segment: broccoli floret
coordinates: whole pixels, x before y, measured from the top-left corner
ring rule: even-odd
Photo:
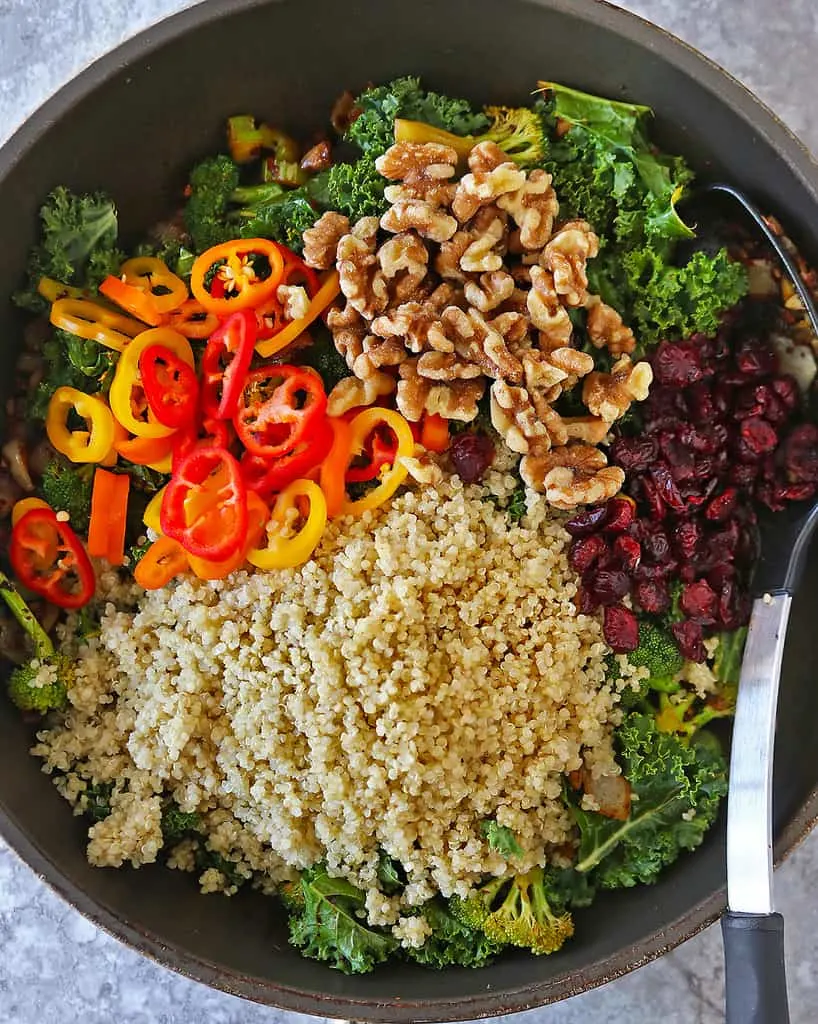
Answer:
[[[67,701],[67,689],[72,680],[73,667],[69,659],[56,651],[53,643],[13,584],[4,573],[0,572],[0,595],[31,641],[34,648],[34,660],[16,668],[11,673],[7,683],[10,699],[21,710],[44,714],[49,711],[62,709]],[[46,666],[51,669],[51,679],[41,684],[37,682]]]
[[[655,717],[657,729],[662,733],[673,734],[683,743],[687,744],[707,724],[717,719],[734,716],[737,696],[737,686],[733,684],[726,684],[715,693],[708,696],[703,703],[693,694],[689,693],[683,696],[676,695],[672,697],[666,693],[659,693],[659,707]]]
[[[683,669],[684,659],[671,633],[649,622],[643,621],[639,623],[639,645],[628,657],[629,662],[635,667],[646,667],[650,674],[647,682],[650,688],[667,692],[678,689],[678,685],[674,682],[674,677]]]
[[[183,812],[175,801],[171,801],[162,809],[161,826],[164,844],[168,846],[173,845],[190,835],[199,833],[201,826],[201,816],[196,812]]]
[[[311,366],[319,373],[322,379],[327,393],[342,379],[349,376],[349,370],[344,359],[337,350],[333,342],[331,333],[322,327],[321,323],[317,322],[314,328],[310,328],[314,343],[298,352],[298,361],[299,365]]]
[[[80,533],[86,533],[89,524],[94,470],[92,465],[73,466],[63,459],[55,458],[47,465],[40,484],[40,490],[45,501],[56,511],[67,512],[72,529]]]
[[[219,155],[203,161],[194,167],[190,174],[189,183],[190,194],[184,211],[184,221],[193,243],[194,251],[200,252],[228,240],[233,232],[227,228],[226,217],[231,195],[239,183],[239,169],[227,155]]]
[[[51,277],[62,283],[93,288],[108,274],[117,272],[125,256],[116,246],[118,230],[117,212],[113,201],[105,194],[75,194],[64,187],[58,187],[48,197],[40,210],[41,236],[39,244],[32,249],[28,263],[28,287],[14,296],[16,304],[37,312],[45,310],[48,304],[36,290],[41,277]]]
[[[421,122],[399,119],[395,121],[394,141],[438,142],[453,148],[461,159],[465,159],[474,145],[484,141],[491,141],[497,144],[513,162],[525,167],[541,164],[548,154],[548,141],[543,119],[535,109],[524,107],[489,106],[484,109],[489,121],[489,127],[481,133],[462,136]]]
[[[480,928],[491,941],[501,945],[512,945],[528,949],[538,956],[557,951],[574,932],[572,916],[562,908],[556,909],[558,901],[547,891],[551,876],[538,866],[523,874],[492,879],[463,900],[454,897],[450,906],[456,917],[472,928]]]
[[[239,189],[240,200],[234,192],[233,201],[242,203],[241,208],[229,214],[229,223],[237,225],[232,228],[234,235],[237,231],[242,237],[265,237],[280,242],[299,253],[303,250],[302,233],[316,222],[318,213],[312,204],[305,189],[296,189],[284,192],[278,184],[261,184]],[[277,189],[279,194],[274,193],[272,189]]]

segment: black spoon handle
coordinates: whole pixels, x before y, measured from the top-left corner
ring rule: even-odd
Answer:
[[[783,937],[784,923],[781,914],[743,914],[730,911],[721,919],[725,960],[726,1024],[789,1024]]]

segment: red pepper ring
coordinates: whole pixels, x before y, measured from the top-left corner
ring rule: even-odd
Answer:
[[[194,369],[168,348],[160,343],[149,346],[140,353],[138,365],[146,401],[157,421],[165,426],[177,429],[195,418],[198,400],[198,382]]]
[[[246,540],[248,525],[247,491],[236,459],[223,448],[210,447],[193,450],[175,470],[165,490],[160,511],[160,523],[163,534],[178,541],[187,552],[210,561],[220,561],[228,558],[243,547]]]
[[[284,364],[263,367],[249,373],[239,399],[238,408],[233,419],[239,439],[250,453],[270,459],[279,457],[292,450],[299,442],[309,440],[309,432],[324,416],[328,403],[321,376],[310,367],[300,367]]]
[[[23,585],[52,603],[66,609],[77,609],[86,604],[95,592],[95,576],[90,560],[79,538],[67,523],[59,521],[51,508],[35,508],[23,515],[14,526],[11,533],[10,558],[16,576]]]
[[[246,452],[241,458],[241,470],[247,487],[266,497],[278,492],[297,479],[302,478],[325,459],[331,449],[334,435],[330,421],[322,418],[311,432],[309,439],[299,442],[291,451],[273,460]]]
[[[184,426],[173,435],[173,442],[171,450],[172,460],[172,472],[176,471],[181,463],[194,449],[206,447],[229,449],[233,433],[229,421],[214,419],[206,416],[199,425],[194,422]]]
[[[201,364],[202,384],[202,409],[205,415],[219,419],[229,419],[235,414],[253,354],[257,338],[257,321],[255,312],[248,309],[232,313],[211,336],[206,345]]]
[[[361,456],[368,461],[361,464],[354,460],[347,470],[345,476],[346,482],[364,482],[376,479],[383,465],[393,465],[398,453],[398,439],[392,430],[383,424],[376,427],[367,439],[364,451]]]

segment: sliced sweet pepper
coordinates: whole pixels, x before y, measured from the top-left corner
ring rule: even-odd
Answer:
[[[149,325],[156,326],[162,323],[164,318],[154,304],[152,295],[141,288],[127,283],[121,278],[114,275],[109,275],[99,284],[99,292],[113,303],[128,313]]]
[[[127,436],[121,441],[115,441],[114,446],[116,452],[128,461],[136,465],[152,467],[154,464],[161,463],[172,454],[175,435],[171,434],[167,436],[158,438],[131,437]]]
[[[174,429],[158,422],[145,401],[139,368],[139,361],[143,351],[153,345],[158,344],[166,347],[190,367],[194,367],[194,356],[189,343],[185,337],[165,327],[161,327],[143,331],[131,341],[118,361],[109,395],[112,413],[120,423],[135,437],[152,438],[164,437],[173,433]]]
[[[270,511],[266,503],[253,491],[248,491],[247,496],[248,522],[247,536],[244,546],[229,558],[220,562],[205,560],[193,555],[188,555],[188,562],[191,570],[198,578],[208,580],[222,579],[238,569],[245,563],[248,551],[258,547],[264,535],[264,529],[269,518]]]
[[[130,477],[126,473],[115,474],[99,467],[95,472],[92,490],[91,507],[87,546],[89,554],[94,557],[105,558],[112,565],[123,565]]]
[[[72,461],[78,463],[98,463],[105,459],[113,446],[115,436],[114,421],[110,410],[103,400],[96,396],[86,394],[72,387],[63,386],[56,389],[49,402],[45,423],[47,436],[53,447]],[[68,418],[72,411],[85,421],[87,430],[71,430],[68,425]]]
[[[262,358],[267,358],[287,347],[327,308],[340,292],[340,284],[338,271],[330,271],[324,279],[320,287],[313,297],[307,314],[302,318],[292,321],[272,337],[258,342],[256,346],[256,351]]]
[[[218,315],[228,315],[241,309],[257,307],[274,294],[280,282],[283,269],[283,258],[276,243],[266,239],[253,238],[227,242],[210,248],[197,258],[193,265],[190,282],[191,291],[203,308]]]
[[[12,508],[11,515],[11,522],[13,526],[28,512],[34,509],[50,509],[48,503],[42,499],[32,496],[18,500]]]
[[[310,367],[274,364],[260,368],[248,374],[237,400],[237,407],[233,420],[239,438],[250,454],[270,459],[278,458],[295,448],[300,442],[309,440],[310,432],[323,418],[328,404],[321,376]]]
[[[122,315],[95,302],[84,299],[72,298],[60,298],[52,304],[50,312],[50,322],[56,327],[79,337],[95,341],[109,348],[121,352],[127,347],[132,339],[145,329],[144,324],[134,319]]]
[[[249,550],[247,560],[256,567],[265,570],[290,568],[301,565],[308,560],[321,540],[327,521],[327,509],[324,495],[320,487],[312,481],[303,479],[292,482],[278,496],[271,512],[266,547]],[[290,517],[294,509],[299,510],[299,499],[307,500],[308,508],[304,522],[292,536],[286,536],[290,527]]]
[[[343,418],[330,418],[328,421],[333,433],[332,447],[320,466],[319,483],[324,494],[329,518],[335,518],[339,513],[346,497],[345,486],[345,474],[351,458],[351,431],[348,423]]]
[[[411,457],[414,452],[414,439],[409,424],[400,413],[392,410],[375,407],[360,412],[350,423],[351,437],[351,458],[361,454],[371,433],[379,427],[384,426],[392,430],[398,442],[393,465],[388,470],[382,471],[380,483],[360,498],[355,500],[345,499],[341,508],[341,515],[358,515],[378,507],[391,497],[406,478],[408,471],[399,459],[405,456]]]
[[[233,417],[237,409],[253,355],[257,329],[256,314],[250,310],[240,310],[231,314],[211,336],[206,345],[201,364],[202,386],[201,404],[204,415],[216,419],[229,419]]]
[[[182,278],[172,272],[165,262],[158,257],[140,256],[126,260],[120,268],[121,279],[127,284],[140,289],[151,298],[154,307],[160,315],[166,315],[179,308],[188,298],[188,289]]]
[[[285,454],[274,458],[259,456],[246,451],[241,459],[241,470],[247,487],[266,497],[281,490],[298,478],[309,476],[311,471],[320,465],[331,449],[333,438],[332,430],[326,418],[321,418],[306,440],[301,441]]]
[[[439,453],[446,451],[449,445],[449,421],[438,414],[424,413],[421,423],[420,442],[428,451]]]
[[[218,327],[220,322],[215,313],[208,311],[195,299],[189,299],[167,316],[166,326],[189,338],[200,340],[208,338]]]
[[[67,523],[59,520],[52,509],[35,508],[24,514],[12,528],[9,556],[16,576],[23,585],[52,603],[67,609],[76,609],[86,604],[95,592],[95,577],[89,558],[79,538]]]
[[[194,368],[164,345],[154,344],[142,350],[139,356],[138,366],[146,401],[151,412],[158,422],[175,430],[194,420],[197,413],[199,386]]]
[[[160,535],[150,546],[134,568],[134,577],[137,583],[146,590],[162,589],[172,578],[188,570],[188,559],[185,551],[177,541]]]
[[[238,463],[232,455],[224,449],[213,447],[194,449],[175,470],[165,490],[160,511],[160,522],[163,534],[178,541],[188,553],[212,561],[223,561],[243,548],[247,533],[247,492]]]

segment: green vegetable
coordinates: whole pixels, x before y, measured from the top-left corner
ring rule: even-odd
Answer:
[[[639,644],[636,650],[628,655],[628,661],[634,666],[647,668],[650,673],[647,683],[648,688],[665,691],[679,689],[674,679],[684,666],[684,660],[676,642],[669,631],[643,620],[639,625]]]
[[[162,811],[161,826],[164,844],[168,846],[173,845],[192,834],[198,834],[201,829],[201,818],[197,812],[183,812],[174,801],[169,801]]]
[[[383,892],[390,895],[404,889],[405,879],[400,863],[389,856],[385,851],[381,850],[379,854],[379,860],[377,872],[378,881]]]
[[[384,191],[387,181],[378,172],[375,166],[375,157],[370,154],[364,154],[355,163],[337,163],[330,168],[325,184],[327,204],[330,208],[346,214],[353,222],[363,216],[381,216],[389,205],[384,196]]]
[[[94,823],[104,820],[111,812],[111,799],[114,788],[114,782],[105,782],[103,783],[89,783],[79,798],[79,805],[83,813]]]
[[[367,926],[361,918],[365,910],[365,897],[363,892],[344,879],[330,877],[323,865],[319,864],[304,871],[299,880],[304,904],[292,910],[289,922],[291,943],[306,956],[328,963],[332,967],[348,974],[370,972],[377,964],[386,960],[397,948],[397,942],[389,933]]]
[[[616,732],[623,772],[633,788],[630,818],[622,822],[573,806],[572,811],[580,831],[580,845],[576,870],[583,873],[594,872],[590,880],[603,890],[654,882],[661,870],[676,859],[682,851],[696,849],[715,819],[721,799],[727,791],[727,765],[717,742],[706,734],[694,737],[691,745],[685,745],[678,737],[660,732],[651,714],[630,714]]]
[[[255,206],[247,204],[231,215],[234,220],[243,219],[238,233],[243,237],[260,237],[269,238],[287,245],[291,249],[299,253],[303,250],[302,233],[315,223],[319,215],[309,199],[305,189],[296,189],[285,193],[281,197],[264,201]]]
[[[664,693],[659,693],[659,706],[655,716],[657,728],[662,732],[676,735],[681,743],[687,745],[690,741],[705,725],[718,718],[732,717],[735,712],[737,688],[733,683],[722,687],[717,693],[709,695],[703,702],[693,693],[671,695]]]
[[[500,825],[493,819],[486,819],[481,824],[481,831],[490,849],[500,854],[507,859],[513,856],[521,856],[523,851],[512,830],[505,826]]]
[[[713,333],[722,314],[747,292],[746,273],[740,264],[732,262],[724,249],[712,256],[698,251],[681,267],[673,261],[677,241],[694,235],[675,210],[693,177],[682,159],[659,153],[650,143],[646,124],[652,111],[645,107],[592,96],[548,82],[543,115],[571,126],[569,131],[551,143],[545,164],[552,173],[562,215],[587,218],[600,238],[600,255],[588,266],[590,286],[619,311],[634,330],[643,349],[665,337],[687,336],[696,332]]]
[[[144,556],[152,545],[152,541],[146,538],[135,543],[129,548],[128,555],[128,565],[131,570]]]
[[[194,251],[198,253],[230,239],[232,232],[227,226],[227,215],[232,193],[239,185],[239,170],[230,158],[223,154],[204,160],[192,169],[189,180],[190,193],[184,212],[185,225],[191,237]]]
[[[445,900],[438,897],[422,905],[418,911],[432,929],[422,947],[405,949],[406,955],[425,966],[440,969],[451,966],[478,968],[490,964],[502,947],[488,938],[482,930],[470,927],[453,915]]]
[[[316,322],[315,327],[311,329],[313,344],[298,351],[298,361],[299,365],[311,366],[320,374],[327,393],[342,379],[349,376],[350,372],[343,357],[339,353],[336,348],[330,331],[324,328],[320,322]]]
[[[9,696],[14,704],[23,711],[32,711],[42,714],[65,707],[67,699],[67,688],[72,681],[73,667],[69,659],[55,651],[53,643],[13,584],[4,573],[0,572],[0,594],[11,612],[29,638],[34,648],[34,657],[31,662],[15,668],[11,673],[7,682]],[[36,679],[41,669],[47,665],[51,666],[56,673],[53,681],[44,685],[36,685]]]
[[[527,513],[526,494],[526,489],[524,485],[520,483],[513,491],[505,510],[508,518],[512,523],[519,523]]]
[[[47,465],[40,483],[40,491],[44,500],[56,511],[68,512],[70,525],[77,533],[86,534],[89,524],[94,467],[90,465],[76,466],[59,456],[55,456]]]
[[[481,112],[475,111],[467,101],[453,98],[422,89],[418,77],[402,77],[383,85],[367,89],[355,99],[355,108],[362,111],[346,131],[345,139],[354,143],[364,152],[377,157],[394,143],[394,121],[398,117],[421,122],[462,135],[478,134],[489,127],[488,118]]]
[[[490,940],[500,945],[512,945],[527,949],[538,955],[556,952],[573,933],[573,922],[571,916],[558,901],[554,893],[548,890],[553,876],[538,866],[523,874],[491,879],[466,898],[453,898],[451,902],[452,913],[470,928],[481,929]]]
[[[29,414],[32,419],[44,420],[50,399],[59,386],[68,386],[92,394],[106,389],[113,377],[113,372],[119,355],[104,349],[95,342],[82,339],[61,330],[54,330],[44,343],[42,350],[45,372],[32,397]]]
[[[734,631],[724,632],[719,635],[719,644],[716,650],[714,660],[714,673],[722,684],[738,684],[741,670],[742,660],[748,632],[747,627],[743,627]]]
[[[42,312],[49,306],[36,290],[40,277],[47,276],[66,284],[93,289],[109,274],[117,272],[124,256],[117,246],[118,223],[116,209],[112,200],[104,194],[76,194],[61,186],[54,190],[40,209],[41,231],[39,242],[30,252],[27,268],[28,286],[13,297],[16,303],[35,312]]]
[[[216,870],[222,874],[230,887],[239,888],[248,880],[247,876],[241,873],[236,865],[215,851],[206,846],[204,841],[200,841],[195,848],[194,856],[196,869],[202,873],[208,870]]]

